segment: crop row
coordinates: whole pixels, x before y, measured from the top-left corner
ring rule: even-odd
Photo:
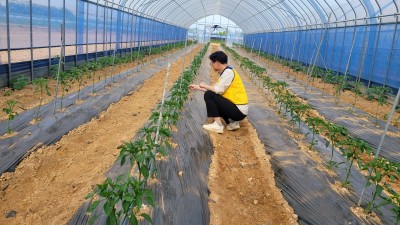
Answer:
[[[372,101],[376,100],[378,103],[374,115],[376,123],[380,114],[380,109],[383,105],[388,104],[388,97],[391,96],[393,97],[391,88],[383,86],[364,83],[360,76],[354,77],[338,74],[331,70],[322,68],[317,66],[307,66],[297,62],[277,57],[273,55],[262,52],[260,52],[259,55],[271,61],[279,62],[283,66],[288,67],[297,73],[302,72],[303,74],[307,74],[308,82],[314,82],[315,78],[320,78],[325,83],[332,84],[334,88],[335,101],[337,105],[344,90],[348,90],[354,93],[354,100],[351,102],[353,112],[359,98],[363,98],[365,100]],[[400,126],[400,116],[394,119],[394,125],[398,127]],[[236,47],[240,47],[251,53],[251,49],[239,44],[234,44]],[[387,118],[389,114],[383,114],[383,119]],[[400,111],[400,106],[398,106],[397,111]]]
[[[351,168],[354,163],[357,163],[359,169],[367,173],[367,181],[364,187],[376,186],[372,191],[372,198],[364,207],[365,212],[369,214],[373,210],[379,211],[380,207],[387,204],[394,205],[391,208],[395,216],[396,225],[400,220],[400,195],[391,188],[391,184],[398,182],[400,175],[400,164],[378,156],[374,158],[374,149],[362,139],[351,137],[347,129],[319,117],[310,115],[311,106],[305,104],[295,95],[291,93],[285,88],[289,85],[283,81],[274,81],[265,74],[265,69],[257,65],[247,58],[241,56],[232,49],[226,46],[223,47],[230,52],[243,68],[247,69],[254,77],[262,81],[263,87],[267,89],[268,93],[272,93],[276,103],[279,107],[279,113],[282,109],[286,113],[290,114],[291,121],[299,125],[299,129],[302,121],[307,124],[312,133],[312,138],[309,144],[310,151],[316,143],[315,135],[320,134],[325,138],[327,148],[331,145],[331,155],[328,164],[329,169],[336,167],[343,163],[347,163],[346,178],[340,183],[344,187],[349,188],[350,184],[349,177],[351,173]],[[338,149],[341,154],[346,158],[347,162],[337,162],[333,161],[334,149]]]
[[[188,97],[189,91],[188,86],[193,80],[201,64],[202,59],[208,48],[207,44],[194,59],[189,69],[185,70],[173,85],[170,91],[169,96],[158,105],[150,117],[148,123],[140,130],[139,135],[141,137],[134,141],[126,142],[122,145],[118,147],[120,153],[117,160],[120,161],[121,166],[129,162],[133,171],[120,175],[115,181],[108,177],[102,184],[98,184],[95,190],[86,197],[95,199],[94,200],[88,210],[92,214],[89,224],[93,224],[99,216],[93,211],[99,206],[101,202],[104,203],[102,209],[107,218],[106,224],[125,224],[128,220],[130,225],[138,224],[138,220],[142,218],[152,223],[151,216],[141,211],[144,204],[148,204],[153,207],[155,207],[154,195],[151,190],[147,188],[147,182],[150,177],[154,177],[158,171],[155,165],[157,155],[167,156],[167,149],[172,149],[171,144],[171,128],[178,123],[179,113]]]
[[[33,79],[31,83],[33,87],[34,92],[38,94],[39,103],[37,109],[35,120],[40,120],[40,111],[44,96],[45,95],[51,96],[50,87],[49,88],[50,79],[53,79],[58,84],[54,94],[57,98],[59,85],[61,91],[60,108],[63,109],[63,100],[65,95],[71,88],[72,84],[77,84],[78,86],[77,98],[80,99],[80,88],[90,82],[92,87],[92,93],[95,93],[95,83],[100,81],[103,76],[104,78],[104,88],[107,83],[107,78],[114,82],[114,65],[121,65],[135,61],[142,63],[145,56],[159,54],[175,48],[181,48],[185,46],[185,42],[181,42],[174,45],[164,45],[157,48],[145,48],[124,56],[122,57],[114,55],[102,57],[95,61],[91,61],[72,68],[67,70],[63,70],[63,65],[62,60],[60,65],[55,65],[52,69],[52,78],[46,78],[42,77]],[[18,107],[25,110],[18,100],[14,99],[10,99],[6,101],[6,104],[1,110],[7,115],[7,132],[12,133],[13,131],[10,125],[11,122],[18,114],[16,107]],[[29,80],[25,77],[19,77],[11,82],[12,89],[7,91],[2,94],[6,97],[13,94],[11,90],[20,90],[26,87],[30,84]],[[112,74],[109,79],[108,74]],[[189,44],[193,44],[191,41]]]

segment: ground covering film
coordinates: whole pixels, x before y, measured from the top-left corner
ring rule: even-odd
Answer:
[[[157,180],[151,180],[149,186],[155,194],[156,206],[152,211],[152,218],[155,224],[208,224],[209,219],[207,178],[211,155],[213,151],[212,143],[209,138],[200,125],[206,116],[204,109],[204,105],[198,103],[203,100],[201,96],[196,95],[186,103],[179,117],[179,121],[173,134],[173,142],[177,143],[174,149],[169,150],[168,156],[156,162],[157,172]],[[85,213],[90,204],[90,200],[84,202],[69,222],[69,224],[86,224],[89,218],[88,214]],[[120,162],[116,161],[106,174],[107,177],[114,179],[119,175],[125,173],[130,170],[129,166],[120,167]],[[96,220],[95,224],[105,224],[106,218],[102,211],[102,207],[98,207],[94,214],[102,215]],[[142,224],[147,224],[143,220]],[[138,138],[138,134],[134,138]]]
[[[0,174],[6,171],[12,171],[15,167],[30,151],[34,151],[44,145],[48,145],[57,141],[65,134],[76,127],[89,121],[93,118],[97,116],[114,102],[118,101],[124,96],[140,87],[144,80],[148,79],[151,75],[165,67],[168,61],[166,60],[154,60],[146,70],[138,72],[141,66],[126,71],[120,74],[115,75],[114,82],[110,85],[103,80],[95,84],[96,95],[92,95],[93,91],[91,85],[81,90],[79,104],[74,104],[77,100],[77,93],[73,93],[65,96],[63,102],[63,110],[57,110],[55,114],[53,108],[60,109],[60,98],[42,106],[40,116],[43,119],[38,122],[33,123],[37,110],[36,108],[23,112],[12,121],[14,131],[17,132],[16,135],[2,138],[0,144]],[[7,132],[7,121],[0,122],[0,135]],[[177,57],[183,53],[183,51],[179,51],[170,57]],[[127,76],[136,72],[136,76]],[[109,78],[109,83],[113,78]]]
[[[325,93],[321,92],[321,90],[312,87],[312,85],[305,88],[306,84],[300,80],[292,77],[287,73],[278,70],[267,63],[259,63],[261,62],[266,62],[262,60],[256,60],[256,58],[260,59],[260,57],[251,56],[250,54],[242,50],[236,49],[241,54],[247,57],[253,58],[255,63],[265,68],[268,75],[273,79],[277,81],[286,81],[289,85],[288,90],[289,90],[298,96],[306,100],[308,104],[318,111],[319,114],[328,120],[338,125],[341,125],[347,128],[352,136],[363,139],[377,150],[386,122],[379,119],[376,121],[374,117],[365,112],[356,108],[354,114],[349,110],[354,107],[341,101],[339,105],[335,104],[335,97]],[[389,125],[388,132],[381,149],[380,155],[394,162],[400,162],[400,153],[398,150],[398,146],[400,146],[400,129],[392,125]]]
[[[392,213],[386,208],[382,209],[381,221],[371,218],[367,219],[362,217],[357,216],[352,212],[351,207],[356,205],[358,200],[358,195],[365,183],[363,176],[353,167],[352,174],[352,184],[357,193],[351,192],[337,192],[335,186],[335,180],[340,179],[326,170],[326,163],[320,160],[310,151],[304,150],[307,143],[302,140],[298,140],[290,135],[291,129],[287,122],[287,120],[277,115],[277,111],[268,104],[269,101],[267,95],[263,95],[263,90],[258,88],[245,76],[244,82],[248,92],[250,105],[249,114],[248,118],[256,129],[260,139],[266,147],[268,153],[271,157],[271,163],[275,172],[277,186],[281,189],[285,198],[298,216],[298,224],[391,224],[393,219]],[[315,148],[328,158],[330,150],[325,147],[322,137],[319,143]],[[372,196],[365,195],[364,202]],[[338,169],[343,175],[344,171],[343,168]],[[233,65],[243,73],[237,65]],[[306,129],[305,125],[302,129]]]

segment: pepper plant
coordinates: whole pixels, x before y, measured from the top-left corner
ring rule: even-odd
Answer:
[[[383,205],[388,203],[388,201],[384,201],[380,204],[376,204],[375,201],[378,196],[384,199],[388,198],[383,196],[383,192],[385,185],[390,188],[390,185],[383,179],[387,178],[391,183],[398,181],[400,177],[400,164],[398,163],[392,162],[386,159],[381,157],[377,157],[362,166],[362,170],[370,170],[369,175],[367,178],[368,180],[366,184],[367,188],[373,184],[375,187],[372,194],[372,199],[369,201],[364,209],[366,213],[370,213],[374,209],[379,211],[379,208]]]
[[[130,172],[126,175],[121,175],[114,181],[109,178],[102,184],[97,186],[95,190],[86,197],[91,198],[96,194],[104,199],[94,201],[90,207],[88,212],[93,212],[101,202],[99,201],[104,201],[103,210],[107,217],[107,224],[119,224],[122,220],[122,225],[129,221],[130,224],[138,224],[138,218],[143,218],[152,223],[150,216],[144,213],[139,213],[144,201],[154,207],[154,196],[152,192],[144,187],[147,185],[147,179],[155,174],[155,155],[159,152],[164,155],[167,155],[165,148],[172,148],[168,140],[172,135],[167,124],[175,123],[178,115],[177,111],[182,108],[184,102],[187,98],[188,90],[188,85],[191,81],[199,68],[201,60],[206,52],[208,45],[206,45],[193,62],[190,72],[186,72],[181,75],[181,79],[173,85],[169,99],[165,101],[166,105],[165,109],[171,112],[161,112],[162,107],[158,105],[152,114],[149,123],[141,129],[139,134],[141,137],[137,140],[133,142],[126,142],[119,147],[120,153],[118,158],[123,165],[128,159],[133,169],[137,167],[138,173],[137,178],[130,176]],[[93,215],[90,220],[91,225],[97,220],[97,215]],[[122,203],[122,209],[116,206]]]
[[[39,115],[40,109],[42,105],[43,95],[45,91],[48,96],[50,96],[51,95],[50,90],[48,84],[48,80],[44,78],[37,78],[32,81],[32,82],[35,87],[35,91],[36,93],[39,92],[39,104],[38,109],[36,115],[36,119],[40,118],[39,117]]]
[[[73,67],[70,72],[71,78],[72,81],[76,81],[78,84],[78,97],[77,95],[78,101],[80,98],[80,92],[82,84],[84,80],[85,75],[84,71],[81,68],[77,67]]]
[[[375,97],[377,100],[377,104],[375,116],[375,122],[379,121],[378,120],[379,110],[379,108],[385,104],[386,104],[387,95],[390,91],[390,88],[381,86],[374,86],[369,89]]]
[[[363,166],[362,161],[363,163],[362,157],[364,153],[367,157],[369,154],[370,156],[373,151],[372,147],[365,142],[363,139],[349,137],[342,140],[338,143],[341,147],[340,148],[343,154],[349,162],[348,169],[347,167],[345,180],[341,182],[341,186],[348,188],[350,183],[349,181],[349,177],[351,173],[351,169],[354,162],[356,161],[359,165],[360,169]]]
[[[361,90],[363,86],[363,83],[359,81],[355,81],[353,84],[353,86],[352,90],[354,94],[354,100],[352,105],[353,107],[352,106],[352,111],[355,111],[355,106],[357,101],[357,97],[362,96],[362,94]]]
[[[338,143],[345,138],[347,138],[348,131],[345,127],[341,126],[328,122],[325,125],[326,129],[325,132],[325,136],[327,136],[329,140],[326,140],[326,147],[332,146],[331,147],[331,154],[330,159],[328,163],[328,168],[338,167],[341,164],[345,162],[337,162],[333,160],[333,158],[334,152],[336,147],[338,147]]]
[[[315,135],[318,134],[324,130],[323,128],[326,127],[326,124],[324,120],[318,117],[307,117],[305,120],[312,132],[312,138],[311,142],[308,147],[310,151],[311,149],[312,151],[313,146],[317,144],[318,142],[319,141],[315,139]]]
[[[6,107],[2,109],[3,111],[7,116],[8,121],[7,122],[7,133],[10,134],[13,132],[13,131],[10,126],[11,121],[15,119],[15,118],[18,114],[18,112],[14,111],[14,109],[15,105],[19,103],[18,101],[14,100],[8,100],[6,103],[7,107]]]
[[[153,207],[155,206],[154,195],[151,190],[145,188],[145,180],[138,180],[129,176],[121,175],[114,182],[109,178],[102,184],[98,184],[96,190],[88,195],[86,198],[91,198],[96,194],[105,199],[105,204],[103,206],[103,210],[107,217],[106,224],[111,225],[124,224],[127,220],[131,225],[135,225],[139,224],[138,218],[142,217],[146,220],[152,223],[152,220],[148,214],[140,212],[144,202],[147,203]],[[87,211],[92,212],[96,209],[100,202],[100,200],[95,200]],[[89,225],[94,224],[99,215],[94,215],[89,221]],[[120,202],[123,207],[117,207]]]

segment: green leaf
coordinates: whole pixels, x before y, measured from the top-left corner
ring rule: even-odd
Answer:
[[[143,165],[140,170],[142,171],[140,171],[145,178],[148,178],[149,176],[149,169],[147,165]]]
[[[91,198],[97,193],[95,191],[94,191],[90,193],[84,198],[87,199]]]
[[[144,218],[149,222],[152,224],[153,224],[153,222],[151,218],[148,214],[143,213],[139,215]]]
[[[131,203],[132,202],[127,201],[123,201],[122,204],[122,206],[124,213],[128,213]]]
[[[93,212],[94,209],[96,209],[100,202],[101,201],[97,200],[93,202],[92,203],[90,206],[87,210],[87,212],[91,212],[89,213]]]
[[[147,189],[145,189],[144,188],[143,193],[145,196],[146,202],[152,206],[154,207],[155,205],[155,200],[153,199],[155,199],[154,195],[152,191]]]
[[[168,154],[163,147],[159,147],[158,149],[158,153],[159,151],[163,156],[167,156]]]
[[[109,216],[111,216],[113,210],[113,206],[110,201],[107,201],[104,205],[104,206],[103,208],[105,213]]]
[[[376,187],[376,192],[378,196],[381,196],[382,190],[383,192],[383,187],[381,185],[377,184]]]
[[[132,214],[130,217],[130,225],[138,225],[138,221],[135,215],[136,214]]]
[[[100,215],[95,215],[91,217],[88,222],[88,225],[93,225],[95,221],[96,221],[99,216]]]

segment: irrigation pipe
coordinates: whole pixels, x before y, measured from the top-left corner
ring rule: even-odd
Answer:
[[[376,152],[374,158],[376,158],[378,157],[384,140],[389,126],[397,105],[398,105],[400,97],[400,86],[399,86],[396,98],[393,104],[390,114],[386,123],[385,128],[383,133],[379,144]],[[370,176],[372,172],[372,168],[370,168],[368,172],[368,176],[366,177],[367,181],[366,185],[364,185],[363,190],[362,190],[358,204],[359,207],[361,204],[362,199],[367,186],[368,181],[368,177]]]

